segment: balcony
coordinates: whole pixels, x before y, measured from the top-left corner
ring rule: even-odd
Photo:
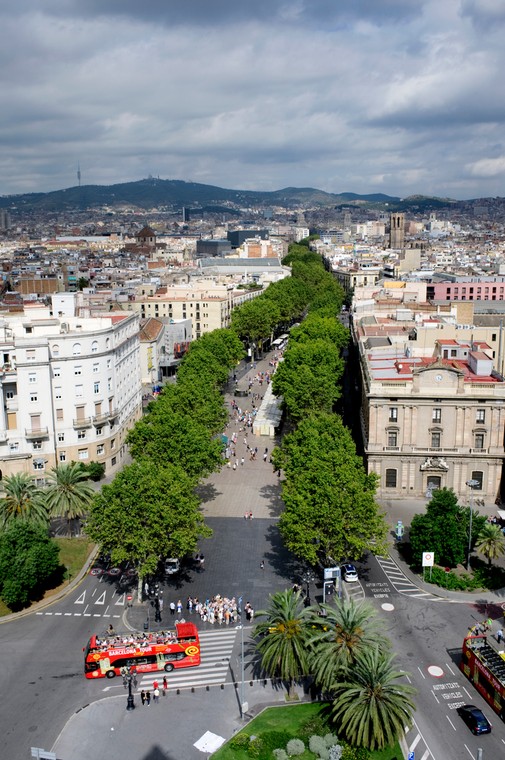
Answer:
[[[105,424],[113,420],[117,417],[117,410],[109,410],[109,411],[93,417],[93,426],[100,426]]]
[[[73,428],[77,430],[91,427],[92,422],[91,421],[91,417],[85,417],[77,419],[73,419]]]
[[[34,440],[48,437],[49,434],[48,427],[41,427],[37,428],[25,429],[25,436],[27,440]]]

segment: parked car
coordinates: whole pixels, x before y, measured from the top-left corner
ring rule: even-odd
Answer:
[[[177,573],[180,569],[180,560],[177,558],[168,558],[165,560],[164,569],[165,575],[169,576]]]
[[[355,566],[351,564],[344,564],[341,569],[342,575],[345,581],[350,582],[358,581],[358,574],[357,570]]]
[[[480,709],[473,705],[464,705],[457,708],[457,712],[471,730],[473,734],[478,735],[486,733],[491,733],[492,725]]]

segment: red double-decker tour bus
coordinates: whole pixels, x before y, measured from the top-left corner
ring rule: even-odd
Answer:
[[[176,623],[175,631],[162,631],[147,634],[92,636],[85,649],[84,669],[86,678],[114,677],[120,675],[122,667],[133,667],[139,673],[162,670],[169,672],[177,668],[191,667],[200,665],[200,645],[198,631],[194,623]]]
[[[499,651],[489,643],[487,635],[471,635],[464,639],[462,651],[462,659],[460,663],[460,668],[473,684],[488,703],[501,718],[505,721],[505,652]]]

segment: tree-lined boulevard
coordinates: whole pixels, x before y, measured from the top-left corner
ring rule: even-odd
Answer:
[[[403,679],[405,703],[412,697],[417,707],[416,720],[435,760],[458,759],[478,745],[452,709],[457,703],[472,702],[491,712],[457,668],[457,653],[475,614],[481,620],[485,612],[470,602],[458,604],[429,595],[410,598],[391,581],[385,563],[368,552],[386,553],[388,522],[374,498],[376,477],[367,475],[348,431],[332,410],[341,393],[342,351],[349,336],[333,315],[342,295],[304,246],[290,253],[295,277],[285,291],[279,286],[272,303],[265,294],[234,314],[234,327],[243,341],[259,346],[279,321],[308,311],[303,322],[292,330],[292,341],[272,382],[284,399],[286,434],[275,450],[267,440],[269,456],[245,459],[237,468],[222,467],[221,433],[227,421],[234,387],[233,373],[239,384],[254,385],[256,373],[269,371],[271,355],[256,357],[255,367],[236,363],[244,351],[238,336],[224,330],[196,342],[180,370],[177,385],[168,387],[128,437],[134,461],[93,499],[85,529],[111,556],[112,565],[131,561],[138,575],[126,589],[113,574],[88,575],[57,602],[0,625],[0,678],[4,695],[4,747],[9,757],[28,758],[30,746],[51,747],[70,716],[77,714],[68,728],[84,738],[70,755],[77,760],[89,757],[95,736],[83,707],[98,700],[121,731],[102,760],[124,756],[136,723],[124,721],[124,705],[118,694],[121,684],[84,680],[82,649],[91,633],[103,633],[110,623],[117,629],[151,627],[154,615],[149,600],[141,602],[143,581],[157,572],[160,557],[205,555],[205,569],[188,560],[162,587],[165,606],[160,626],[170,626],[168,602],[189,597],[235,596],[265,614],[256,654],[264,657],[263,673],[294,681],[305,673],[315,674],[319,684],[335,694],[334,712],[346,724],[345,704],[352,708],[351,675],[367,680],[372,672],[385,683]],[[290,589],[309,567],[317,579],[311,602],[321,602],[321,564],[361,558],[359,583],[379,614],[381,633],[389,637],[396,662],[387,662],[387,647],[377,652],[372,645],[346,669],[324,667],[328,653],[327,631],[311,623],[321,636],[302,640],[310,657],[298,663],[302,670],[279,671],[277,646],[286,646],[284,623],[273,623],[268,611],[282,592],[287,605],[295,604],[297,616],[314,615]],[[160,721],[158,738],[147,736],[144,755],[160,741],[164,749],[159,758],[198,757],[187,723],[205,700],[200,692],[175,694],[169,688],[168,715],[180,715],[173,724]],[[257,655],[245,663],[245,679],[252,679],[254,698],[260,702],[283,697],[269,680],[260,683]],[[232,633],[224,646],[223,684],[239,682],[241,643]],[[235,716],[219,717],[219,691],[205,707],[211,730],[222,720],[228,736],[238,727],[239,704]],[[262,451],[265,440],[241,428],[235,410],[225,432],[249,436],[236,444],[239,457],[253,441]],[[503,724],[494,718],[495,732],[477,741],[499,753],[505,734]],[[202,652],[226,630],[207,624]],[[348,737],[363,742],[364,718],[353,731],[347,722]],[[410,710],[397,719],[391,739],[409,722]],[[254,652],[250,625],[246,633],[248,651]],[[329,605],[327,622],[334,625],[334,602]],[[182,701],[186,709],[185,718],[179,714]],[[340,662],[333,651],[331,665]]]

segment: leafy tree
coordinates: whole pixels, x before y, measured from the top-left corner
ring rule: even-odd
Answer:
[[[91,485],[87,482],[88,478],[88,473],[80,467],[80,463],[73,462],[52,468],[48,477],[49,485],[43,490],[43,497],[50,515],[54,517],[64,517],[67,521],[69,536],[71,520],[83,516],[90,505],[95,492]]]
[[[253,637],[258,637],[257,650],[261,657],[261,661],[264,671],[272,677],[279,677],[288,682],[289,695],[293,697],[295,680],[304,675],[308,672],[308,654],[307,647],[309,608],[305,608],[299,592],[295,593],[289,589],[270,596],[270,606],[265,610],[258,611],[255,616],[266,618],[255,626]]]
[[[374,649],[366,649],[356,659],[343,678],[334,685],[332,709],[333,716],[346,738],[351,744],[364,747],[370,750],[381,749],[396,742],[403,735],[405,728],[412,726],[412,719],[415,707],[411,697],[417,692],[412,686],[398,682],[407,674],[393,668],[393,655]]]
[[[486,522],[478,534],[476,546],[477,551],[488,559],[489,566],[491,566],[492,561],[497,559],[505,554],[505,537],[500,527],[497,525]]]
[[[114,563],[132,561],[138,569],[140,589],[143,577],[155,573],[161,557],[170,556],[181,557],[195,551],[199,538],[211,536],[211,531],[204,523],[199,508],[199,502],[194,492],[194,480],[179,467],[172,465],[166,467],[154,466],[147,458],[128,466],[118,473],[111,484],[103,486],[100,493],[96,494],[90,509],[86,525],[86,531],[90,538],[100,544],[105,552],[109,552]]]
[[[80,462],[79,464],[86,474],[87,478],[95,482],[99,481],[104,477],[105,473],[105,464],[97,461],[91,461],[87,464]]]
[[[37,487],[34,478],[27,473],[16,473],[5,478],[3,482],[5,496],[0,499],[0,524],[6,526],[18,521],[29,521],[47,527],[48,521],[48,511],[42,497],[41,489]]]
[[[437,564],[452,567],[464,562],[468,545],[469,509],[460,506],[452,489],[443,488],[435,491],[427,506],[425,514],[418,514],[413,517],[409,534],[413,563],[420,565],[423,551],[432,551]],[[485,518],[474,511],[472,523],[472,543],[476,540],[485,522]]]
[[[345,671],[352,666],[360,654],[368,650],[378,648],[382,651],[389,651],[390,643],[381,631],[382,624],[377,620],[375,611],[368,603],[357,603],[351,599],[337,601],[336,605],[325,604],[321,605],[326,614],[323,619],[315,612],[311,622],[312,629],[308,641],[310,652],[311,671],[317,684],[329,692]]]
[[[280,310],[276,303],[270,299],[266,299],[260,296],[251,301],[249,301],[234,309],[231,316],[231,327],[239,336],[249,342],[260,342],[269,337],[277,323],[280,321]]]
[[[283,402],[291,417],[295,420],[302,419],[309,411],[318,411],[331,412],[333,406],[340,394],[339,380],[343,373],[344,365],[338,348],[329,341],[317,339],[312,341],[295,343],[286,350],[283,361],[279,365],[272,381],[272,389],[275,394],[283,397]]]
[[[318,312],[311,312],[299,326],[292,329],[290,335],[290,347],[296,343],[305,343],[320,339],[328,341],[340,350],[344,348],[349,342],[349,331],[334,317],[321,316]]]
[[[138,421],[126,438],[133,457],[137,459],[143,457],[149,458],[155,466],[171,464],[180,466],[189,476],[196,478],[205,476],[218,469],[222,465],[221,442],[211,438],[211,434],[203,424],[186,413],[176,412],[169,412],[162,421],[159,415],[148,416]]]
[[[5,604],[14,608],[26,605],[36,592],[42,589],[47,581],[59,567],[59,547],[48,537],[46,527],[22,520],[14,520],[0,535],[0,594]]]
[[[280,519],[280,529],[286,546],[298,557],[313,566],[321,559],[332,558],[336,562],[346,559],[358,559],[366,551],[380,552],[385,550],[387,527],[384,516],[375,500],[377,478],[374,473],[366,474],[361,457],[357,456],[351,434],[337,415],[319,413],[308,416],[300,422],[296,430],[285,437],[281,448],[273,451],[274,466],[282,468],[286,473],[281,492],[286,507]]]

